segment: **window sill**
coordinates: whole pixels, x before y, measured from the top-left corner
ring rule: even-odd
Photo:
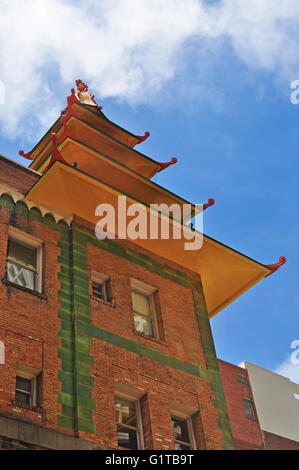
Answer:
[[[98,298],[94,296],[91,297],[91,299],[96,301],[102,304],[106,305],[110,307],[115,308],[116,304],[115,299],[111,299],[111,301],[105,301]]]
[[[40,298],[43,299],[47,299],[47,298],[43,293],[33,290],[20,286],[14,283],[7,280],[8,279],[3,278],[2,281],[3,284],[14,288],[30,294]]]
[[[161,345],[163,346],[167,346],[164,340],[163,340],[153,337],[147,335],[134,329],[133,331],[135,335],[139,336],[146,339]]]
[[[25,409],[26,410],[35,412],[41,414],[42,412],[42,408],[36,406],[28,405],[27,405],[23,403],[18,402],[14,400],[12,400],[12,405],[17,408]]]
[[[246,416],[246,418],[252,421],[256,422],[258,420],[254,417]]]

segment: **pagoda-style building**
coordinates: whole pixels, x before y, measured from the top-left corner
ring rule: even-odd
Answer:
[[[190,223],[196,214],[214,204],[213,198],[199,208],[152,181],[154,175],[177,162],[176,157],[165,163],[158,162],[141,153],[138,146],[150,135],[138,136],[122,128],[108,119],[84,83],[78,80],[60,116],[31,152],[19,154],[32,161],[28,169],[4,158],[0,159],[0,183],[2,282],[0,290],[0,340],[4,341],[7,361],[0,371],[0,413],[8,422],[20,420],[33,429],[39,428],[38,437],[29,444],[36,448],[186,449],[228,449],[234,447],[209,320],[247,290],[279,268],[286,260],[282,257],[276,265],[263,265],[209,237],[195,232]],[[160,210],[155,216],[160,220],[168,220],[172,228],[179,228],[192,235],[202,237],[202,248],[186,251],[183,238],[137,237],[133,240],[126,237],[126,229],[116,220],[114,237],[99,239],[94,231],[99,220],[96,209],[99,204],[108,204],[114,208],[118,220],[120,195],[127,211],[131,204],[142,204],[148,224],[152,214],[151,205],[179,206],[183,215],[178,219]],[[7,388],[1,397],[1,373]],[[183,206],[190,203],[191,212],[184,216]]]

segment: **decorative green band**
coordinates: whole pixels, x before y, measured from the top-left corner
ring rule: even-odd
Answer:
[[[58,315],[61,320],[61,327],[58,333],[62,343],[58,352],[62,365],[61,369],[58,373],[58,377],[61,382],[61,390],[58,399],[62,406],[62,412],[58,419],[58,426],[74,431],[84,431],[90,433],[96,433],[95,424],[92,416],[95,404],[91,397],[93,381],[89,371],[93,361],[90,352],[91,341],[94,337],[187,373],[209,380],[215,395],[215,405],[219,414],[218,425],[222,432],[224,449],[233,449],[234,447],[218,365],[215,349],[203,293],[200,281],[177,270],[170,268],[146,255],[139,253],[113,240],[98,240],[92,231],[73,222],[71,229],[63,222],[56,223],[50,213],[43,217],[38,209],[34,208],[30,210],[21,202],[15,204],[9,195],[3,195],[0,199],[0,206],[4,207],[31,220],[39,222],[60,233],[60,239],[58,243],[60,250],[58,261],[60,268],[58,276],[60,283],[60,289],[58,294],[60,301]],[[98,329],[91,325],[90,312],[87,247],[88,243],[96,246],[158,275],[190,289],[193,291],[195,305],[207,368],[203,369],[193,364],[186,363],[177,359],[111,333]]]
[[[85,325],[85,332],[90,336],[103,341],[114,345],[150,359],[169,366],[187,373],[200,377],[200,368],[193,364],[187,363],[162,353],[156,350],[151,349],[133,341],[127,339],[119,336],[110,332],[100,329],[90,325]]]

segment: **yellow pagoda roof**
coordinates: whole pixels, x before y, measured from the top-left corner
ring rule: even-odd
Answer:
[[[259,281],[271,273],[271,269],[204,235],[203,236],[203,247],[197,251],[184,251],[184,240],[168,240],[138,239],[133,241],[139,246],[188,269],[200,275],[202,280],[208,310],[210,318]],[[121,193],[119,189],[85,173],[78,169],[70,167],[60,162],[56,162],[43,175],[27,194],[27,199],[46,206],[52,209],[58,209],[66,213],[73,214],[95,225],[99,221],[95,214],[95,207],[103,201],[113,206],[117,212],[118,195],[124,195],[127,199],[127,204],[141,202],[149,213],[150,209],[148,205],[131,197],[129,193]],[[169,218],[172,224],[179,223]]]
[[[106,155],[110,158],[133,170],[148,179],[152,178],[155,174],[161,170],[161,165],[155,161],[132,148],[103,131],[98,129],[89,122],[78,118],[71,114],[70,117],[65,121],[69,134],[74,140]],[[51,135],[52,131],[56,133],[60,142],[64,135],[65,128],[60,117],[54,125],[41,140],[31,153],[31,158],[34,159],[30,166],[31,169],[38,171],[42,174],[47,166],[52,150]]]
[[[117,214],[119,196],[125,196],[126,205],[140,203],[146,212],[147,222],[150,222],[153,204],[159,205],[164,204],[168,208],[175,203],[182,209],[186,203],[191,207],[191,213],[177,219],[159,208],[155,215],[160,219],[167,219],[173,227],[183,229],[190,234],[202,237],[202,248],[197,250],[186,250],[184,244],[186,240],[182,236],[179,240],[174,237],[167,240],[160,236],[156,238],[134,239],[135,244],[159,256],[200,275],[210,318],[259,281],[278,269],[287,260],[281,257],[278,264],[271,266],[265,266],[207,236],[194,231],[187,224],[201,209],[150,180],[153,175],[177,161],[173,158],[169,163],[159,163],[137,151],[132,147],[146,139],[150,133],[145,133],[144,137],[136,136],[116,125],[106,118],[83,82],[77,80],[77,93],[73,88],[68,99],[68,104],[61,116],[31,152],[26,155],[20,150],[20,155],[33,160],[29,168],[39,172],[42,176],[26,195],[28,200],[70,216],[75,215],[96,226],[98,219],[96,215],[96,208],[100,203],[111,204]],[[214,204],[214,200],[210,199],[203,209]],[[114,234],[118,236],[118,227]]]

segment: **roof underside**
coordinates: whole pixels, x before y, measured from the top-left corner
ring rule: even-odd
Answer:
[[[185,239],[155,240],[149,238],[145,240],[137,239],[134,243],[201,276],[209,315],[211,317],[221,310],[259,281],[269,274],[270,270],[264,266],[206,236],[203,236],[203,244],[200,250],[184,250]],[[99,219],[95,214],[96,206],[104,201],[114,206],[117,215],[118,196],[122,194],[127,195],[127,204],[137,202],[127,194],[122,192],[98,178],[91,177],[81,171],[56,162],[38,181],[27,194],[28,199],[53,209],[58,209],[78,216],[88,221],[95,226]],[[177,225],[176,221],[170,220],[171,225]],[[147,217],[149,217],[149,208],[147,208]],[[144,200],[137,200],[144,205]],[[161,214],[156,217],[164,218]],[[202,235],[197,233],[196,238]],[[196,234],[188,229],[190,233]],[[117,226],[115,231],[117,235]]]

